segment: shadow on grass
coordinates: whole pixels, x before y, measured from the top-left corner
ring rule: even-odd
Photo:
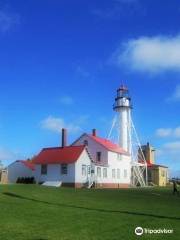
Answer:
[[[143,216],[159,218],[164,219],[180,220],[180,217],[174,217],[162,215],[149,214],[147,213],[135,212],[119,210],[113,210],[103,209],[91,208],[80,206],[72,205],[68,204],[54,203],[49,202],[36,199],[26,197],[12,193],[8,192],[3,192],[4,195],[17,198],[31,201],[40,203],[44,203],[45,204],[57,206],[64,207],[72,208],[81,209],[92,211],[102,212],[107,213],[116,213],[132,215]]]
[[[34,239],[34,237],[32,240],[47,240],[49,239],[41,238],[36,238]]]

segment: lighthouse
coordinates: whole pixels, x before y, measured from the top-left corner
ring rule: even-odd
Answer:
[[[132,108],[131,99],[129,96],[129,91],[127,87],[123,85],[121,85],[120,88],[117,89],[117,95],[115,98],[115,102],[112,109],[118,113],[119,130],[118,128],[119,144],[118,142],[119,146],[120,146],[129,153],[131,154],[131,110]]]

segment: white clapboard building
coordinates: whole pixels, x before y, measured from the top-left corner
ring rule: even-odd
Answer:
[[[8,182],[11,183],[16,183],[19,177],[20,178],[30,178],[34,176],[35,164],[34,166],[33,162],[26,160],[16,160],[7,167],[7,174]]]
[[[87,148],[93,160],[92,164],[94,171],[94,178],[95,186],[100,187],[112,188],[127,187],[130,185],[131,177],[131,173],[130,156],[127,152],[117,145],[106,139],[100,137],[96,135],[96,131],[94,128],[92,134],[84,134],[72,144],[76,146],[84,144]]]
[[[36,182],[40,183],[49,182],[51,183],[56,182],[61,182],[61,186],[84,187],[96,187],[113,188],[128,187],[130,184],[131,173],[130,160],[128,153],[117,145],[113,143],[108,140],[101,138],[96,135],[96,131],[94,129],[92,134],[84,134],[77,139],[72,145],[66,147],[66,131],[64,128],[62,131],[62,146],[60,147],[45,148],[35,157],[33,161],[35,165],[34,175]]]
[[[90,172],[92,160],[88,152],[87,148],[83,144],[78,146],[68,146],[49,148],[44,148],[37,156],[34,160],[35,166],[35,172],[34,176],[37,183],[46,183],[50,185],[54,185],[53,182],[56,184],[61,183],[60,185],[74,187],[78,188],[84,186],[90,186],[89,182],[91,177],[91,170]]]

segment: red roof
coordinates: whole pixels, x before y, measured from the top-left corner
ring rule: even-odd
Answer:
[[[154,163],[153,165],[150,161],[146,161],[147,165],[147,167],[150,167],[154,165]]]
[[[127,154],[128,156],[128,152],[123,149],[124,148],[119,147],[119,145],[113,143],[109,140],[95,136],[88,134],[89,138],[90,137],[98,143],[105,147],[107,150],[118,153],[123,154]]]
[[[42,149],[42,151],[34,158],[33,163],[38,164],[56,164],[67,163],[67,164],[76,162],[85,148],[84,144],[80,146],[68,146],[64,147],[46,148]]]
[[[21,162],[22,163],[28,168],[34,171],[35,170],[35,166],[33,162],[25,160],[18,160],[15,162]]]
[[[156,164],[149,162],[151,161],[146,161],[147,165],[148,168],[155,167],[162,167],[169,168],[167,166]],[[142,163],[144,162],[139,160],[138,162]]]
[[[169,168],[167,166],[156,164],[148,163],[147,166],[150,167],[158,167]]]
[[[147,166],[147,167],[151,167],[153,165],[150,161],[145,161],[141,159],[139,159],[138,162],[144,164],[146,162]]]

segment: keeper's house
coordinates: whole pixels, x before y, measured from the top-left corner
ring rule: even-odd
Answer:
[[[117,145],[106,139],[97,136],[95,128],[93,129],[92,134],[84,134],[79,137],[73,144],[74,146],[83,144],[87,146],[88,150],[91,155],[93,160],[94,170],[95,170],[94,177],[95,186],[97,187],[112,188],[116,188],[129,187],[131,180],[131,172],[130,155],[123,149]]]
[[[40,183],[58,181],[62,183],[62,186],[85,187],[99,187],[112,188],[129,187],[131,179],[131,171],[130,158],[129,154],[117,145],[108,140],[96,136],[96,132],[94,129],[92,134],[84,134],[77,139],[72,145],[66,147],[66,131],[67,130],[63,129],[62,134],[62,146],[53,148],[45,148],[34,158],[33,163],[35,164],[35,168],[34,175],[36,182]]]

